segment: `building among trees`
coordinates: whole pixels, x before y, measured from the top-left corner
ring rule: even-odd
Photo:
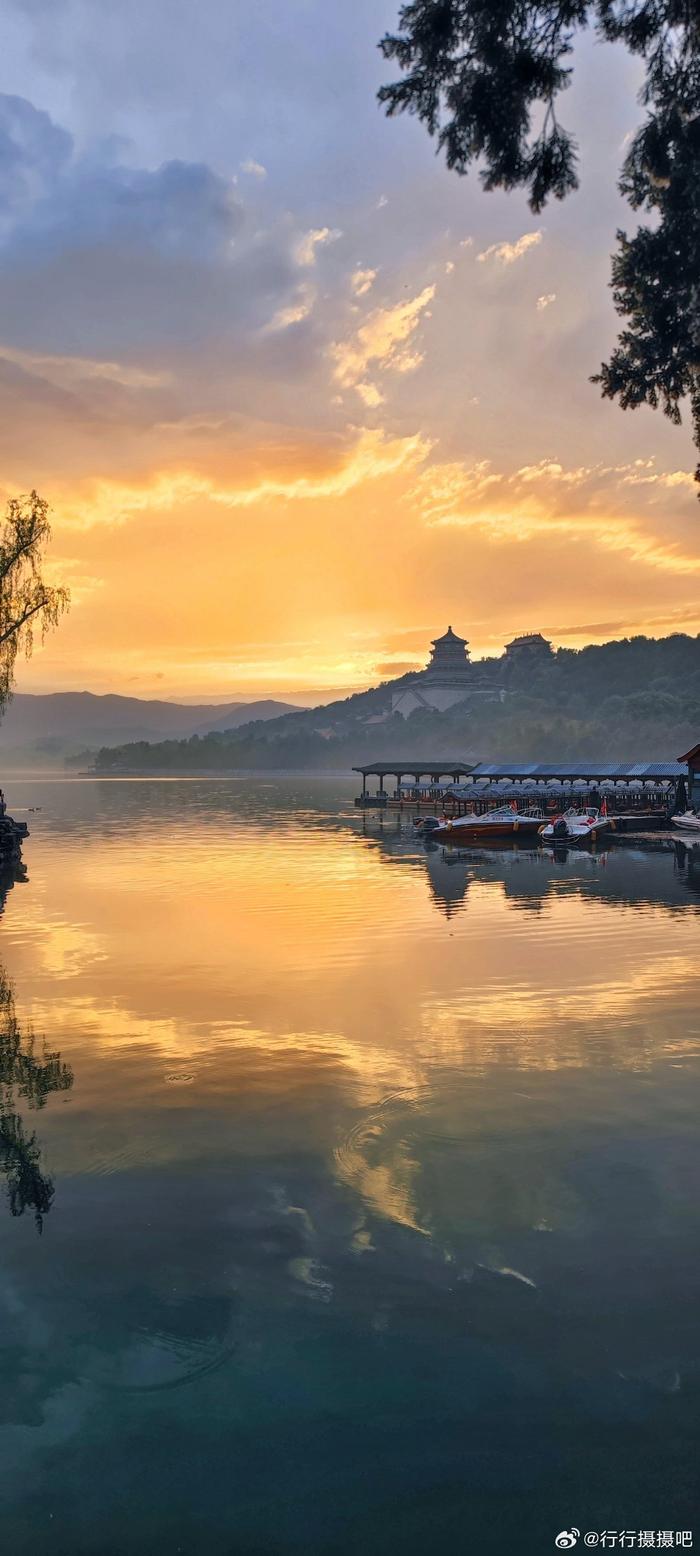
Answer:
[[[476,672],[470,661],[468,640],[462,638],[449,626],[446,633],[432,641],[430,660],[425,669],[396,688],[392,695],[392,712],[407,717],[418,709],[443,712],[476,699],[501,700],[504,693]]]
[[[516,636],[505,648],[505,657],[508,664],[522,664],[530,661],[533,657],[540,658],[552,656],[552,643],[537,631]]]

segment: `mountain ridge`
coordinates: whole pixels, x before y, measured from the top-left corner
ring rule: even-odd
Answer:
[[[159,740],[165,737],[184,738],[237,727],[241,723],[278,718],[296,710],[296,705],[269,698],[250,703],[234,701],[217,704],[181,704],[162,699],[141,699],[114,693],[85,692],[16,693],[7,708],[0,727],[0,751],[4,757],[21,755],[35,761],[51,762],[94,751],[104,746],[139,740]]]

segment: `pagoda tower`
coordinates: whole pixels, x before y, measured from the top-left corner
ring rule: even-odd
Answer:
[[[454,676],[460,681],[469,675],[470,669],[468,641],[455,634],[450,625],[446,633],[432,641],[430,660],[424,675],[434,681],[449,682]]]
[[[482,700],[500,700],[506,692],[475,672],[470,660],[468,641],[456,634],[450,625],[444,634],[432,641],[430,659],[425,669],[397,685],[392,694],[392,712],[408,718],[415,711],[445,712],[462,704],[467,708]]]

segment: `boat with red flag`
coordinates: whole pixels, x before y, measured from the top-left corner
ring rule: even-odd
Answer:
[[[571,809],[555,817],[539,830],[543,841],[557,843],[571,843],[594,842],[602,832],[610,830],[612,824],[607,812],[607,804],[604,799],[600,808],[587,808],[583,810]]]

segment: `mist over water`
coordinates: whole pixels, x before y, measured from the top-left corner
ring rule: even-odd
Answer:
[[[0,1504],[6,1549],[22,1553],[348,1556],[356,1552],[549,1551],[559,1530],[692,1529],[698,1454],[700,1232],[700,850],[620,847],[559,857],[529,849],[443,851],[417,840],[407,818],[357,814],[352,783],[311,777],[228,781],[20,782],[7,786],[10,811],[29,820],[25,879],[8,888],[0,926],[0,958],[9,987],[2,1051],[0,1249]]]

